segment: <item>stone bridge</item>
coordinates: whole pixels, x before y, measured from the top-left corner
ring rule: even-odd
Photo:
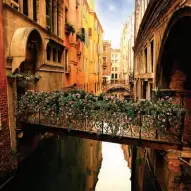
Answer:
[[[104,86],[103,87],[103,92],[106,92],[104,93],[108,92],[121,91],[119,90],[124,91],[126,91],[124,92],[130,93],[130,89],[129,85],[118,83],[116,84],[108,84]]]

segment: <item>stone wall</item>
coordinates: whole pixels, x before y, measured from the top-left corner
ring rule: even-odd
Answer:
[[[9,125],[8,116],[8,112],[7,93],[7,88],[6,84],[7,84],[5,71],[4,58],[4,53],[3,26],[2,6],[2,2],[0,2],[0,48],[0,183],[1,181],[2,175],[3,177],[8,173],[6,172],[10,172],[12,168],[12,156],[10,138]]]

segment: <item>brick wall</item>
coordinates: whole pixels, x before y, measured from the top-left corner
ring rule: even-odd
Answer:
[[[2,6],[2,1],[0,1],[0,104],[1,122],[2,126],[0,132],[0,178],[2,178],[2,176],[6,175],[7,172],[11,171],[12,160],[10,138],[9,126],[8,121],[8,114],[7,95],[6,75],[5,71],[4,54],[3,34],[3,25]]]

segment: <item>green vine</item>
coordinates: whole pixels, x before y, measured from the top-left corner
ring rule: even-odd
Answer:
[[[74,25],[70,24],[72,23],[66,22],[65,24],[65,28],[68,33],[70,34],[70,33],[74,34],[76,32],[75,29]]]
[[[13,73],[7,75],[8,79],[17,79],[18,81],[19,86],[25,87],[29,85],[29,84],[36,83],[41,79],[41,76],[31,74],[27,73],[28,74],[23,73],[11,74]]]
[[[76,39],[79,39],[80,41],[85,43],[85,37],[83,33],[79,32],[76,34]]]
[[[70,90],[47,92],[37,92],[27,91],[25,95],[22,96],[19,102],[18,116],[21,118],[25,117],[26,118],[33,114],[38,113],[39,109],[43,115],[47,118],[52,117],[50,118],[58,119],[63,117],[63,113],[69,124],[74,120],[84,123],[86,118],[93,119],[97,121],[104,121],[106,122],[112,119],[118,119],[123,118],[123,124],[120,124],[121,122],[117,120],[112,120],[118,125],[123,125],[128,127],[129,125],[134,126],[141,125],[142,129],[148,130],[154,127],[162,133],[168,131],[175,136],[179,134],[179,130],[176,130],[181,128],[182,117],[186,112],[184,108],[182,108],[180,104],[175,104],[172,98],[167,96],[158,100],[159,101],[153,102],[148,100],[135,102],[131,101],[121,100],[115,97],[102,94],[98,96],[88,93],[82,90],[73,89],[75,90]],[[143,121],[139,124],[140,120]]]

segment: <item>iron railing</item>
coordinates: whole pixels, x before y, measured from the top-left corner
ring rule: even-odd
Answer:
[[[66,129],[69,131],[74,130],[78,131],[82,131],[90,133],[96,133],[99,135],[108,135],[122,137],[127,137],[134,138],[142,140],[146,140],[177,143],[182,141],[182,137],[184,130],[184,113],[181,117],[181,121],[175,125],[169,121],[169,116],[166,114],[164,114],[165,122],[160,126],[155,127],[155,123],[161,119],[159,114],[154,117],[151,113],[145,113],[139,114],[133,119],[129,118],[126,113],[116,111],[115,113],[100,108],[96,110],[93,115],[90,115],[84,111],[79,110],[74,112],[70,107],[66,107],[57,105],[52,115],[47,116],[45,111],[41,109],[37,109],[35,113],[30,113],[24,114],[18,118],[19,121],[26,122],[32,124],[39,124],[50,127],[55,128],[61,128]],[[171,96],[176,97],[175,101],[183,106],[184,100],[187,97],[191,95],[190,92],[184,92],[172,90],[161,90],[157,96],[160,98],[166,96]],[[171,120],[176,120],[177,116],[171,116]]]

